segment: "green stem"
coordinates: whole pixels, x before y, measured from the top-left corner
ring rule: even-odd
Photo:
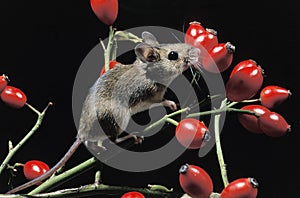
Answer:
[[[253,103],[261,101],[260,100],[260,98],[256,99],[244,100],[240,102],[232,102],[226,106],[229,107],[227,108],[232,107],[237,104],[242,103]]]
[[[257,116],[258,118],[259,116],[260,115],[252,111],[248,110],[239,109],[233,108],[228,108],[228,106],[223,106],[218,109],[212,110],[201,112],[190,114],[186,116],[189,117],[197,117],[207,115],[211,115],[215,114],[217,115],[224,112],[235,112],[248,114]]]
[[[111,53],[111,49],[113,45],[114,31],[113,27],[110,24],[109,29],[109,34],[108,43],[105,51],[104,51],[105,67],[105,71],[108,71],[109,69],[109,64]]]
[[[226,166],[225,161],[223,155],[220,138],[220,131],[219,124],[221,115],[220,114],[216,114],[218,115],[215,115],[214,120],[215,139],[216,145],[216,150],[219,164],[222,178],[224,186],[225,187],[227,186],[229,182],[228,182]],[[220,109],[224,109],[224,108],[226,105],[226,98],[221,104]]]
[[[51,177],[51,178],[47,180],[42,184],[29,193],[31,194],[30,195],[46,191],[47,190],[67,181],[70,178],[74,176],[83,171],[85,171],[94,166],[96,162],[96,158],[92,158],[88,160],[69,170],[59,175]],[[254,112],[246,110],[242,110],[233,108],[226,108],[225,104],[227,103],[225,101],[223,105],[219,109],[203,112],[197,113],[197,115],[219,114],[215,117],[215,131],[219,130],[218,124],[219,125],[220,113],[227,111],[233,111],[237,112],[250,114],[254,114]],[[159,120],[155,122],[143,130],[143,132],[146,132],[154,128],[160,124],[164,122],[168,122],[176,126],[178,125],[178,122],[170,118],[176,115],[180,114],[189,110],[188,106],[187,108],[181,109],[165,116]],[[223,160],[219,137],[219,135],[216,135],[216,137],[217,151],[220,164],[224,164],[224,160]],[[192,117],[196,114],[191,114],[187,117]],[[222,175],[226,175],[224,173],[224,169],[222,169]],[[223,167],[225,165],[219,165]]]
[[[162,123],[166,121],[169,118],[182,113],[185,112],[187,112],[190,108],[188,107],[186,108],[184,108],[176,111],[170,114],[166,115],[162,118],[152,124],[143,130],[143,132],[146,132],[158,126]]]
[[[92,158],[84,162],[65,172],[64,172],[59,175],[51,177],[42,184],[29,193],[29,195],[39,193],[59,185],[60,184],[65,182],[70,178],[79,173],[92,167],[96,162],[96,158]],[[189,110],[188,106],[187,108],[181,109],[165,116],[159,120],[155,122],[142,131],[146,132],[153,128],[154,128],[163,122],[167,121],[175,125],[175,126],[178,125],[178,122],[170,118],[176,115],[180,114]]]
[[[178,125],[178,122],[173,119],[169,118],[167,118],[166,121],[176,126]]]
[[[31,191],[28,195],[33,195],[39,193],[44,192],[61,184],[66,182],[74,176],[76,175],[77,177],[78,173],[82,173],[92,168],[100,161],[93,157],[74,167],[73,168],[58,175],[54,176],[47,180],[36,188]]]
[[[115,39],[113,39],[113,46],[111,58],[112,60],[116,60],[117,56],[117,47],[118,49],[117,40]]]
[[[158,197],[156,198],[163,197],[168,198],[175,197],[179,197],[183,194],[181,192],[167,191],[156,190],[152,190],[148,188],[140,188],[124,186],[114,186],[102,184],[89,184],[77,188],[73,188],[55,191],[54,192],[44,193],[31,195],[25,194],[27,195],[0,195],[1,198],[58,198],[62,197],[65,198],[86,197],[90,197],[98,195],[114,195],[120,197],[127,192],[131,191],[135,191],[139,192],[148,197]]]
[[[221,107],[223,108],[212,110],[202,112],[194,113],[187,115],[187,118],[192,117],[197,117],[205,115],[218,114],[228,111],[228,108],[224,107]]]
[[[26,106],[27,106],[37,114],[38,116],[37,120],[34,126],[33,127],[19,143],[14,147],[10,149],[8,154],[0,166],[0,174],[2,173],[5,168],[6,168],[8,164],[11,159],[20,148],[26,143],[37,130],[40,126],[44,117],[46,111],[51,104],[52,106],[52,103],[50,102],[47,107],[46,107],[42,113],[41,113],[33,107],[27,103],[26,102]]]
[[[29,193],[30,196],[37,193],[44,192],[61,184],[65,182],[76,175],[93,167],[97,161],[95,158],[92,158],[78,165],[73,168],[58,175],[54,176],[47,180],[42,184]],[[190,114],[186,117],[191,117],[203,115],[213,114],[217,114],[215,117],[215,126],[217,153],[221,169],[223,179],[225,185],[227,180],[225,165],[223,157],[220,143],[219,130],[219,126],[220,113],[227,111],[233,111],[243,113],[254,114],[254,112],[232,108],[226,108],[226,101],[224,101],[219,109],[212,110],[198,113]],[[189,110],[189,106],[188,108],[181,109],[165,116],[159,120],[155,122],[146,128],[145,128],[143,132],[146,132],[164,122],[168,122],[176,126],[178,125],[178,122],[170,118],[176,115],[180,114]]]

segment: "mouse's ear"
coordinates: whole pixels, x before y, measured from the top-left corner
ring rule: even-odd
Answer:
[[[150,45],[146,43],[139,43],[135,48],[135,53],[138,59],[139,59],[143,62],[154,62],[159,61],[160,57],[159,52],[154,48]]]
[[[143,42],[153,46],[156,45],[158,45],[159,44],[155,36],[151,33],[147,31],[144,31],[142,34],[142,36]]]

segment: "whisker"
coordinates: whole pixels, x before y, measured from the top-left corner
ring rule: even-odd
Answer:
[[[172,31],[171,33],[174,37],[179,43],[183,43],[182,42]]]
[[[196,79],[195,78],[194,82],[196,85],[199,91],[201,91],[201,88],[199,84],[198,85],[198,80]],[[192,74],[192,76],[196,76],[196,75],[192,67],[193,66],[190,66],[190,70]]]
[[[185,26],[186,22],[187,21],[183,20],[182,32],[185,33]]]
[[[200,62],[196,61],[195,63],[192,63],[194,68],[202,74],[205,72],[203,70]]]

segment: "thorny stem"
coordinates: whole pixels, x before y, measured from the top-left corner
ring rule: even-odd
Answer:
[[[31,104],[26,103],[27,108],[28,107],[38,115],[37,121],[33,127],[26,135],[15,147],[11,148],[10,149],[8,154],[0,166],[0,174],[2,173],[5,168],[6,168],[8,164],[11,159],[15,154],[30,138],[37,130],[40,126],[41,124],[47,109],[49,109],[47,108],[53,104],[50,102],[49,102],[46,108],[41,112],[40,112],[30,105]]]

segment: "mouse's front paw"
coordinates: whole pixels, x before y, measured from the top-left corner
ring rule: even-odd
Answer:
[[[168,107],[172,110],[174,111],[177,110],[177,106],[175,102],[170,100],[165,100],[161,102],[162,105],[166,107]]]

